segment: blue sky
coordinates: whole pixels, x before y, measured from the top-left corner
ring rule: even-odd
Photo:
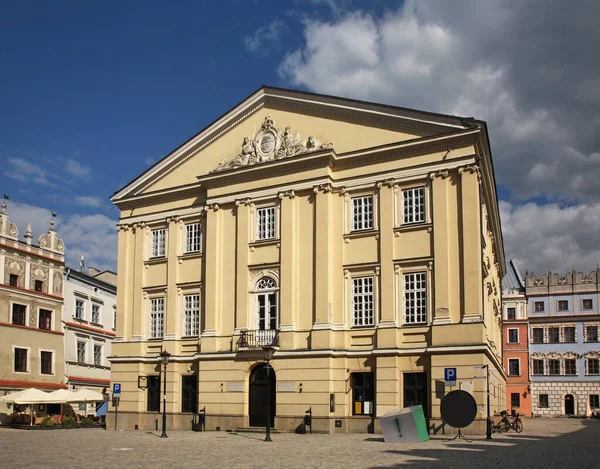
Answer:
[[[600,229],[599,190],[595,188],[600,160],[597,119],[600,95],[593,50],[571,44],[598,41],[597,29],[584,21],[596,7],[583,1],[577,18],[561,10],[559,2],[546,2],[545,16],[535,18],[536,2],[525,2],[517,8],[502,0],[487,2],[408,2],[315,0],[311,1],[237,1],[211,2],[0,2],[0,191],[10,195],[9,212],[23,235],[27,222],[32,223],[35,238],[47,228],[51,210],[58,212],[58,231],[67,244],[69,264],[75,264],[83,253],[89,265],[115,269],[117,212],[107,197],[262,85],[266,84],[369,100],[439,112],[472,116],[488,121],[500,193],[507,255],[516,259],[522,270],[569,270],[574,266],[589,271],[600,259],[600,242],[589,232]],[[587,236],[563,229],[580,223]],[[576,131],[583,121],[596,122],[584,132]],[[561,44],[555,44],[557,28],[564,31]],[[574,90],[565,93],[565,82]]]

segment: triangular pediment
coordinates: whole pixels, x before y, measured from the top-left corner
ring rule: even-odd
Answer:
[[[163,191],[177,187],[197,185],[197,177],[216,172],[234,171],[243,166],[268,163],[274,160],[296,157],[327,148],[332,148],[339,154],[400,142],[429,137],[468,128],[469,122],[460,118],[383,105],[268,87],[263,87],[113,195],[112,199],[115,203],[138,195]]]

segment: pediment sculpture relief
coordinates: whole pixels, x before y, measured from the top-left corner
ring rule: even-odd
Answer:
[[[231,160],[221,162],[212,172],[218,172],[233,169],[238,167],[249,166],[279,159],[282,159],[320,150],[332,148],[334,144],[328,143],[322,143],[313,136],[309,136],[306,140],[302,140],[297,132],[295,135],[290,127],[286,127],[282,133],[275,125],[271,117],[267,114],[260,129],[254,137],[244,137],[240,154]]]

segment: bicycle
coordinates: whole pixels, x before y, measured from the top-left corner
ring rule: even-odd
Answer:
[[[517,433],[521,433],[523,429],[523,424],[518,412],[513,414],[512,419],[507,410],[499,412],[503,419],[497,424],[503,427],[503,431],[508,432],[512,427]]]

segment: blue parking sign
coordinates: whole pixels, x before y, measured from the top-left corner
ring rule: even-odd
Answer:
[[[445,368],[444,371],[444,381],[449,382],[455,382],[457,378],[457,369],[455,368]]]
[[[117,383],[113,383],[113,395],[120,395],[121,391],[121,384]]]

